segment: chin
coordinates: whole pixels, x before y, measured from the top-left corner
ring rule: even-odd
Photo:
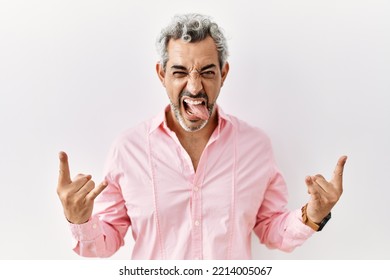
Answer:
[[[208,121],[209,120],[200,120],[195,122],[193,121],[186,120],[181,116],[183,115],[178,115],[180,116],[176,116],[176,118],[183,129],[188,132],[196,132],[202,129],[207,125]]]

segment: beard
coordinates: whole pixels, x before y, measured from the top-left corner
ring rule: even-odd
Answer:
[[[203,92],[201,92],[194,96],[194,95],[185,90],[180,93],[176,105],[170,99],[170,105],[171,109],[174,113],[176,119],[180,125],[185,131],[190,132],[195,132],[200,130],[206,126],[209,120],[209,119],[213,112],[215,104],[215,102],[209,103],[208,95]],[[208,112],[208,119],[204,120],[203,119],[195,120],[188,120],[183,116],[182,111],[186,111],[186,106],[183,101],[186,96],[190,98],[197,99],[203,99]]]

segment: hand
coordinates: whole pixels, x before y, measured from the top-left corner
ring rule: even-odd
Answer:
[[[75,224],[81,224],[88,221],[92,214],[94,200],[104,189],[108,184],[104,181],[97,187],[95,187],[95,183],[91,180],[92,176],[80,174],[75,177],[73,181],[71,181],[67,154],[64,151],[59,153],[60,166],[57,192],[63,206],[65,215],[68,221]]]
[[[307,215],[310,220],[316,223],[320,223],[323,219],[331,210],[337,202],[341,196],[343,191],[343,187],[342,183],[344,166],[347,160],[347,156],[343,156],[339,158],[338,162],[334,171],[333,178],[328,182],[323,176],[319,174],[314,176],[310,176],[306,177],[306,184],[308,188],[308,192],[311,197],[307,207]]]

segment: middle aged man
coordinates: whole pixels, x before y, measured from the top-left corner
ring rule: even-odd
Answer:
[[[330,211],[342,195],[342,175],[346,157],[340,157],[332,179],[328,182],[322,175],[308,176],[305,181],[311,198],[302,209],[287,210],[287,189],[281,174],[276,166],[269,138],[260,130],[226,113],[215,103],[229,71],[226,40],[218,25],[205,16],[197,14],[187,14],[174,17],[172,22],[161,33],[157,44],[161,58],[156,67],[158,76],[166,90],[170,103],[159,115],[121,134],[114,143],[108,157],[105,170],[105,180],[96,187],[90,175],[79,175],[71,180],[67,154],[60,152],[60,174],[57,190],[74,237],[78,241],[74,251],[83,256],[108,257],[115,253],[124,243],[124,236],[130,226],[135,242],[132,259],[251,259],[251,233],[254,232],[267,247],[290,251],[300,245],[316,231],[321,230],[330,217]]]

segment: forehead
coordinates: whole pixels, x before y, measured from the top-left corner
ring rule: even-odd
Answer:
[[[168,58],[167,65],[173,65],[177,64],[189,67],[195,66],[196,67],[200,66],[207,64],[213,64],[218,65],[218,52],[214,40],[210,37],[206,37],[206,39],[198,42],[192,43],[184,42],[183,40],[179,39],[174,40],[172,39],[169,41],[167,49],[168,53]]]

